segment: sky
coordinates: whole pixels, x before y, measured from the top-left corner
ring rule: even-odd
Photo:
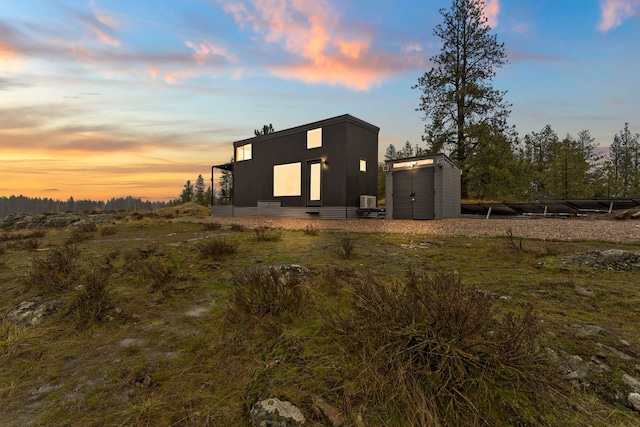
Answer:
[[[0,0],[0,196],[20,195],[35,197],[105,200],[114,197],[132,196],[154,201],[177,199],[187,179],[194,182],[200,173],[208,183],[212,165],[227,162],[233,154],[232,142],[252,137],[253,131],[270,122],[277,131],[348,113],[379,127],[380,161],[388,144],[420,143],[425,123],[417,110],[420,92],[411,88],[432,65],[428,59],[440,51],[440,41],[433,36],[433,28],[443,20],[438,10],[451,7],[448,0]],[[607,147],[628,121],[631,133],[640,133],[640,0],[486,0],[484,12],[499,42],[504,43],[509,63],[497,71],[493,84],[512,105],[509,122],[521,137],[550,125],[561,138],[587,129],[601,147]]]

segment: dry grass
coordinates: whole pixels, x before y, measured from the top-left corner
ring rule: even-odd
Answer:
[[[145,215],[137,219],[125,214],[113,224],[115,235],[96,233],[93,238],[65,248],[71,228],[47,231],[41,238],[37,257],[15,243],[29,239],[7,240],[0,272],[0,316],[27,300],[58,301],[58,312],[48,313],[41,326],[28,328],[3,322],[0,328],[0,395],[3,415],[16,425],[246,425],[246,411],[255,400],[276,396],[290,401],[303,411],[310,425],[328,425],[313,405],[316,395],[343,411],[350,426],[360,417],[365,425],[618,426],[640,425],[640,416],[612,398],[625,390],[621,372],[633,373],[639,355],[637,313],[640,297],[635,272],[604,271],[563,264],[563,255],[605,248],[638,250],[640,246],[597,242],[566,243],[528,239],[517,225],[513,227],[514,249],[503,227],[497,237],[468,238],[412,232],[406,234],[333,231],[333,222],[312,224],[321,234],[305,234],[306,221],[293,232],[279,227],[280,239],[258,244],[254,233],[234,233],[225,228],[232,223],[254,226],[281,227],[281,222],[262,219],[220,219],[221,231],[205,230],[201,224]],[[631,344],[623,349],[632,359],[606,358],[610,373],[592,374],[575,390],[558,374],[549,375],[549,366],[539,352],[549,347],[590,360],[605,345],[620,348],[620,338]],[[197,247],[205,241],[228,236],[239,244],[236,253],[214,263]],[[357,257],[336,257],[336,244],[346,235],[357,240]],[[577,337],[568,324],[598,324],[607,332],[595,337]],[[382,227],[395,222],[364,220],[357,227]],[[594,290],[593,297],[577,295],[576,285]]]
[[[524,383],[541,387],[540,358],[536,340],[539,332],[537,321],[530,307],[526,307],[522,315],[508,314],[500,321],[496,320],[491,295],[465,287],[457,275],[440,271],[432,274],[410,271],[404,281],[385,285],[373,277],[352,281],[351,311],[330,314],[325,320],[340,337],[341,366],[358,366],[357,370],[344,372],[344,377],[350,379],[345,397],[355,413],[362,404],[385,408],[385,412],[402,414],[402,423],[409,425],[483,425],[492,422],[486,411],[495,389],[494,384],[505,375],[518,375]],[[357,375],[358,370],[368,374]]]

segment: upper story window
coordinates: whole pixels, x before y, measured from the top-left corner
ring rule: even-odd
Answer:
[[[249,160],[252,158],[252,144],[247,144],[240,146],[236,147],[235,158],[236,161],[240,161]]]
[[[319,128],[307,131],[307,149],[310,149],[322,147],[322,128]]]
[[[362,172],[366,172],[367,168],[367,163],[365,159],[360,159],[359,164],[359,170]]]

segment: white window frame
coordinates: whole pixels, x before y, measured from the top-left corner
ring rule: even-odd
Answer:
[[[322,128],[318,128],[311,130],[307,131],[307,149],[311,149],[318,148],[322,147]]]
[[[300,162],[286,164],[274,165],[273,172],[273,197],[297,196],[301,196],[302,192],[302,163]]]
[[[246,144],[239,146],[236,147],[236,154],[235,152],[236,157],[235,161],[241,161],[250,160],[252,157],[252,144],[248,143],[250,144]]]

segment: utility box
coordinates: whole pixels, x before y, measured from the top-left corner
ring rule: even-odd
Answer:
[[[386,219],[410,219],[423,220],[460,217],[461,213],[461,170],[450,158],[443,154],[437,154],[404,159],[387,161],[383,167],[386,174]]]

